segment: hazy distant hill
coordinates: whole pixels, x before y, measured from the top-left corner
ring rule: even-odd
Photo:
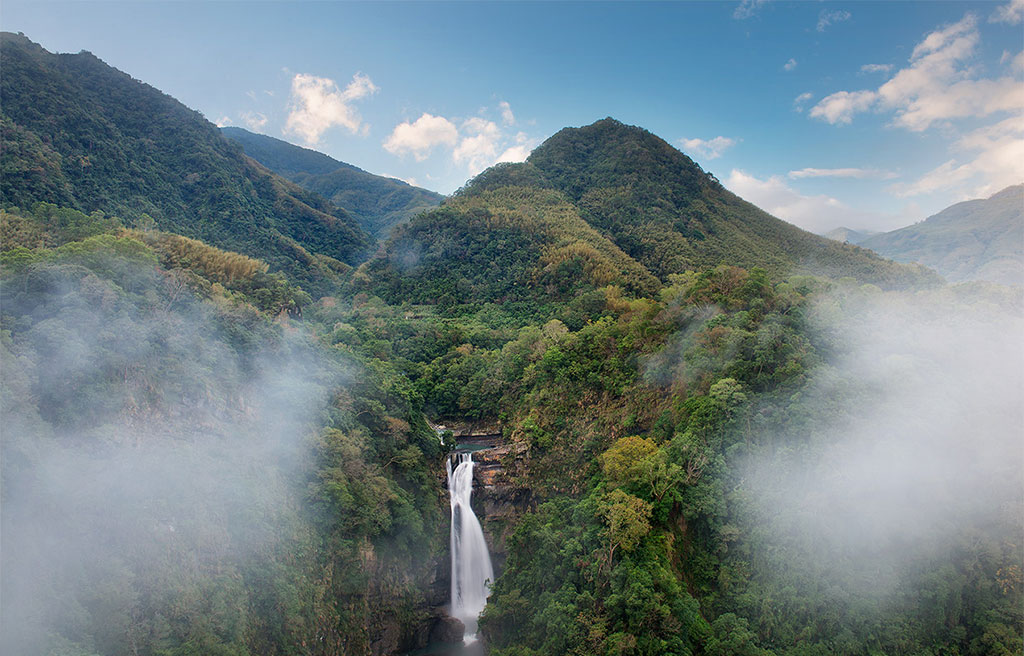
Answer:
[[[224,127],[222,133],[241,144],[248,155],[268,168],[307,189],[323,196],[355,216],[364,229],[376,237],[385,237],[394,226],[425,210],[438,206],[445,196],[434,192],[410,185],[404,181],[376,175],[312,150],[296,146],[276,138],[252,133],[239,127]]]
[[[1006,188],[989,198],[958,203],[914,225],[868,238],[860,244],[890,258],[903,262],[918,262],[934,269],[951,281],[985,280],[1007,284],[1024,284],[1024,183]]]
[[[856,230],[844,227],[840,227],[826,233],[822,236],[836,241],[859,245],[865,240],[875,235],[880,234],[876,231],[870,231]]]
[[[777,276],[803,271],[838,277],[847,276],[888,287],[938,279],[931,271],[890,262],[869,251],[816,236],[772,216],[731,193],[684,154],[650,132],[608,118],[583,128],[564,128],[535,150],[525,163],[496,165],[470,182],[442,206],[395,230],[384,254],[365,267],[389,299],[428,302],[440,298],[498,301],[569,297],[586,288],[613,283],[637,293],[649,293],[671,274],[722,264],[762,268]]]
[[[214,125],[166,94],[111,67],[89,53],[52,54],[23,36],[5,33],[0,38],[0,120],[3,142],[0,203],[27,208],[40,200],[88,212],[99,211],[120,216],[131,223],[147,212],[161,229],[201,239],[214,245],[258,257],[315,287],[366,256],[373,241],[350,215],[319,197],[272,173],[244,155],[241,147],[224,137]]]

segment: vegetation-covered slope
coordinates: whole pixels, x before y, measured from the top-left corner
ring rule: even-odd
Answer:
[[[364,258],[373,241],[348,214],[315,195],[271,173],[243,155],[241,147],[222,136],[216,126],[167,95],[108,66],[90,53],[52,54],[22,36],[5,33],[0,38],[0,60],[4,72],[0,84],[0,118],[3,142],[0,204],[28,209],[39,200],[88,212],[98,211],[140,220],[149,215],[160,228],[263,259],[316,289],[327,289],[340,271]]]
[[[325,347],[294,323],[311,298],[258,260],[169,233],[124,229],[120,220],[39,203],[33,212],[0,211],[0,304],[2,516],[0,651],[28,656],[133,654],[176,656],[266,654],[364,654],[420,645],[429,628],[434,557],[447,544],[440,486],[443,447],[423,419],[415,393],[391,365],[349,350]]]
[[[916,224],[897,230],[869,237],[859,242],[864,248],[869,248],[888,258],[901,262],[916,262],[934,269],[951,281],[985,280],[1007,284],[1024,284],[1024,184],[1009,187],[988,198],[958,203]]]
[[[608,118],[581,128],[567,128],[552,136],[533,152],[524,164],[513,165],[499,175],[485,173],[463,190],[464,195],[505,183],[506,178],[519,178],[562,191],[579,210],[580,216],[662,280],[671,274],[725,263],[745,267],[760,267],[777,276],[800,270],[833,277],[851,276],[885,286],[896,286],[927,277],[923,272],[895,266],[863,250],[816,236],[771,216],[724,189],[719,182],[682,153],[650,132]]]
[[[458,303],[559,302],[608,284],[620,285],[628,294],[651,295],[672,274],[722,264],[761,268],[777,278],[799,270],[836,277],[849,276],[884,287],[937,283],[939,277],[920,266],[896,264],[864,249],[815,236],[771,216],[730,193],[683,154],[649,132],[606,119],[585,128],[562,130],[539,147],[524,164],[500,164],[480,174],[438,209],[421,215],[394,231],[382,254],[362,267],[356,288],[377,293],[390,303]]]
[[[437,210],[425,214],[398,228],[382,254],[361,268],[355,284],[379,294],[390,303],[427,303],[450,307],[464,303],[521,303],[533,309],[544,303],[567,302],[584,292],[609,284],[619,284],[633,293],[652,292],[659,283],[647,270],[581,219],[576,208],[559,192],[528,187],[501,187],[492,191],[458,197]]]
[[[326,198],[353,215],[367,232],[378,238],[385,238],[394,226],[404,222],[423,211],[437,206],[444,197],[440,194],[416,187],[397,179],[374,175],[349,164],[335,160],[326,155],[270,137],[252,133],[239,127],[226,127],[221,130],[226,136],[242,145],[247,155],[258,161],[269,169],[309,190]]]

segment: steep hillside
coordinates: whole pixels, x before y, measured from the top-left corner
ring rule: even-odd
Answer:
[[[253,133],[237,127],[221,128],[224,135],[242,145],[247,154],[271,170],[309,190],[323,196],[355,216],[365,230],[379,238],[386,237],[394,226],[423,211],[437,206],[445,198],[441,194],[410,185],[400,180],[376,175],[312,150],[295,146],[279,139]]]
[[[956,204],[914,225],[868,238],[860,244],[896,261],[921,263],[934,269],[951,281],[984,280],[1006,284],[1024,284],[1024,183],[1006,188],[987,199],[972,200]]]
[[[701,170],[691,159],[649,132],[608,118],[585,128],[566,128],[547,140],[522,164],[498,164],[475,178],[438,209],[419,216],[395,231],[381,256],[368,263],[359,279],[391,302],[447,303],[563,300],[612,283],[635,295],[649,295],[673,275],[723,264],[748,268],[760,267],[776,278],[799,272],[857,279],[887,287],[936,282],[939,277],[921,267],[896,264],[864,249],[816,236],[771,216],[724,189],[713,176]]]
[[[524,165],[536,168],[547,183],[565,193],[580,208],[581,216],[662,279],[672,273],[725,263],[745,267],[762,267],[777,275],[801,269],[834,277],[848,276],[885,285],[908,283],[918,275],[895,267],[857,248],[832,242],[780,220],[727,191],[711,173],[706,173],[688,157],[652,133],[608,118],[585,127],[563,129],[535,150]]]
[[[240,146],[223,137],[214,125],[169,96],[103,63],[90,53],[52,54],[23,36],[4,33],[0,42],[3,75],[0,81],[0,120],[3,142],[0,204],[28,208],[40,200],[88,212],[98,211],[133,219],[148,213],[161,229],[204,240],[214,245],[259,257],[314,289],[327,287],[345,265],[359,263],[373,242],[351,216],[317,196],[273,174],[245,156]]]

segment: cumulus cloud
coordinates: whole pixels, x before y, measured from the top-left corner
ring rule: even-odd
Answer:
[[[900,197],[914,196],[941,190],[955,190],[960,199],[986,197],[1008,186],[1024,181],[1024,116],[1015,116],[991,125],[976,129],[961,137],[953,146],[953,153],[961,157],[952,158],[910,183],[890,185],[889,191]]]
[[[804,169],[794,170],[789,172],[788,177],[792,179],[829,177],[836,178],[869,179],[890,179],[897,176],[891,172],[877,169],[863,168],[834,168],[830,169],[816,168],[802,168]]]
[[[416,122],[399,124],[384,142],[384,148],[393,154],[400,156],[411,153],[417,161],[423,161],[438,147],[449,148],[453,163],[465,167],[471,176],[499,162],[522,162],[539,142],[522,131],[510,136],[497,122],[479,116],[466,119],[458,126],[448,118],[424,113]],[[516,122],[510,104],[502,100],[498,106],[503,126],[507,128]]]
[[[708,160],[715,159],[721,156],[723,152],[738,143],[738,140],[722,136],[718,136],[708,140],[697,138],[689,139],[683,138],[679,142],[685,150],[693,153]]]
[[[240,115],[242,120],[250,131],[258,132],[263,129],[269,121],[264,114],[257,112],[244,112]]]
[[[822,119],[832,124],[849,124],[852,120],[854,114],[864,111],[872,107],[878,98],[878,93],[866,90],[853,92],[841,91],[827,96],[811,108],[810,116]]]
[[[797,62],[794,58],[790,58],[783,66],[783,69],[788,72],[793,70],[798,66]]]
[[[453,158],[456,163],[465,164],[470,171],[471,175],[478,173],[494,163],[497,158],[498,141],[503,137],[501,131],[495,123],[479,117],[474,117],[465,121],[462,127],[463,135],[453,153]]]
[[[290,111],[285,124],[285,131],[300,137],[308,144],[316,144],[324,132],[335,126],[344,127],[354,134],[361,131],[366,132],[368,126],[364,125],[360,116],[352,103],[375,93],[379,90],[368,77],[358,72],[342,91],[333,80],[306,74],[297,74],[293,77],[291,90]]]
[[[887,73],[891,71],[893,67],[891,64],[865,64],[859,69],[863,73]]]
[[[845,21],[851,18],[851,13],[844,10],[822,10],[819,14],[816,30],[823,33],[829,25]]]
[[[510,126],[515,125],[516,121],[515,116],[508,102],[502,100],[499,104],[503,122],[505,126]]]
[[[233,123],[231,118],[227,115],[223,115],[215,120],[215,124],[219,127],[224,127],[231,126]]]
[[[454,146],[458,139],[458,131],[454,123],[441,116],[435,116],[424,112],[414,123],[404,122],[397,125],[383,144],[386,151],[399,156],[411,153],[417,161],[422,161],[427,158],[436,146]]]
[[[961,20],[932,31],[914,47],[908,63],[875,90],[840,91],[827,96],[811,109],[810,115],[832,124],[848,124],[857,113],[868,111],[891,113],[890,125],[918,133],[939,126],[950,140],[950,158],[914,180],[890,185],[888,191],[902,198],[937,192],[963,199],[989,195],[1024,178],[1024,88],[1017,74],[1024,70],[1024,54],[1013,56],[1007,51],[1000,60],[1007,74],[1001,77],[981,77],[975,59],[980,49],[981,36],[976,15],[968,13]],[[989,19],[996,22],[1018,23],[1024,9],[1024,0],[1016,0],[998,9]],[[862,66],[864,72],[882,72],[882,65]],[[979,126],[979,121],[988,118],[992,123]]]
[[[963,118],[980,118],[1002,112],[1021,111],[1024,107],[1024,86],[1011,76],[994,79],[977,78],[977,68],[970,65],[980,40],[976,16],[968,14],[958,22],[931,33],[914,48],[908,66],[902,69],[876,90],[840,91],[829,95],[812,108],[810,115],[833,124],[848,124],[855,114],[870,110],[893,112],[892,124],[913,131],[923,131],[935,124]]]
[[[793,104],[794,110],[797,112],[802,112],[804,108],[806,102],[812,99],[813,95],[809,92],[805,92],[800,94],[794,99]]]
[[[538,140],[529,138],[523,131],[516,135],[516,144],[507,148],[497,159],[494,163],[512,162],[512,163],[525,161],[533,149],[539,144]]]
[[[1006,23],[1012,25],[1020,24],[1024,18],[1024,0],[1011,0],[1008,4],[998,7],[989,18],[989,22],[996,23]]]
[[[742,0],[733,13],[733,18],[739,20],[747,19],[755,15],[762,6],[766,4],[769,0]]]

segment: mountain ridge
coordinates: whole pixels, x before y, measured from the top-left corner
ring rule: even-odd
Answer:
[[[292,181],[308,191],[319,194],[341,208],[354,215],[364,229],[377,238],[386,237],[394,226],[406,221],[417,213],[436,206],[445,198],[441,194],[411,185],[399,179],[377,175],[314,150],[301,147],[270,136],[253,133],[242,128],[230,126],[221,128],[222,134],[242,145],[247,155],[272,171]]]
[[[364,258],[374,242],[347,212],[265,169],[245,156],[240,146],[222,136],[213,124],[172,97],[108,65],[90,53],[54,54],[23,36],[3,32],[0,43],[4,72],[0,85],[3,144],[0,201],[5,206],[30,207],[41,200],[87,212],[99,211],[134,221],[148,213],[158,227],[263,259],[306,284],[323,290],[336,283],[340,274]]]
[[[649,294],[675,274],[723,265],[763,269],[779,279],[797,271],[836,277],[850,276],[885,287],[938,282],[938,277],[924,268],[893,263],[870,251],[813,235],[770,215],[726,190],[714,176],[702,170],[694,161],[649,131],[608,118],[581,128],[565,128],[548,139],[522,163],[496,165],[471,180],[440,207],[397,228],[379,256],[361,268],[392,302],[410,295],[421,302],[447,295],[454,299],[461,296],[489,302],[516,299],[537,302],[610,284],[621,285],[632,294]],[[619,252],[634,263],[628,276],[590,275],[617,260]],[[499,262],[514,262],[506,272],[488,272]],[[500,222],[502,235],[493,240],[486,230]]]
[[[953,205],[915,224],[864,239],[860,244],[896,261],[921,263],[934,269],[952,281],[983,280],[1006,284],[1024,285],[1024,183],[1010,186],[987,198],[967,200]]]

